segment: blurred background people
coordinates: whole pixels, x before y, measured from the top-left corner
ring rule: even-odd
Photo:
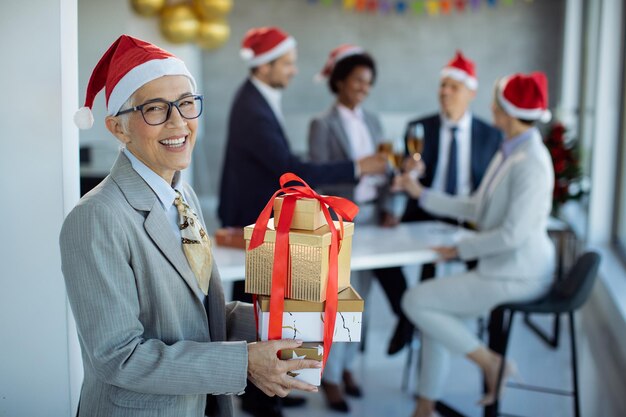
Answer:
[[[324,163],[303,162],[292,153],[283,126],[284,119],[281,107],[282,90],[286,88],[297,71],[296,39],[277,27],[250,28],[242,42],[241,55],[249,68],[249,75],[236,93],[230,112],[226,148],[221,182],[218,215],[223,227],[243,227],[253,223],[279,185],[279,177],[286,172],[293,172],[312,186],[334,183],[357,183],[360,176],[371,174],[384,173],[386,169],[386,160],[384,156],[375,154],[365,155],[357,161],[348,160]],[[269,398],[252,388],[242,396],[244,410],[254,415],[268,417],[282,415],[280,401],[276,398]],[[244,293],[244,281],[237,281],[233,288],[233,299],[251,301],[251,297]],[[301,405],[305,399],[287,398],[283,400],[284,405]]]
[[[438,95],[440,109],[438,113],[419,118],[409,122],[405,131],[405,141],[408,153],[420,152],[424,171],[419,181],[425,186],[452,195],[466,196],[475,191],[483,178],[488,165],[501,143],[501,134],[498,130],[472,114],[469,106],[477,94],[478,82],[475,64],[458,50],[456,54],[441,71]],[[458,219],[425,212],[415,200],[409,197],[402,222],[416,221],[439,220],[457,224]],[[400,323],[393,335],[388,348],[388,353],[393,354],[401,350],[408,342],[412,333],[408,331],[406,323]],[[420,281],[435,277],[435,265],[428,263],[422,265]],[[420,141],[420,149],[412,149],[411,141]],[[468,262],[468,269],[476,265]]]
[[[309,154],[312,161],[318,163],[343,163],[357,161],[376,152],[378,145],[385,141],[379,117],[361,107],[376,79],[376,65],[374,59],[359,46],[344,44],[332,50],[317,79],[326,81],[335,101],[328,110],[312,119],[309,129]],[[348,198],[359,205],[359,213],[354,221],[358,224],[373,224],[394,225],[397,221],[385,206],[390,181],[386,175],[363,175],[356,184],[352,181],[319,187],[320,193]],[[343,393],[360,398],[362,394],[351,370],[360,344],[352,343],[335,343],[331,352],[324,371],[322,385],[330,408],[339,411],[348,412],[349,408]],[[406,282],[400,268],[388,268],[373,271],[384,289],[393,311],[398,317],[403,316],[400,306],[400,299],[406,288]],[[352,272],[351,285],[366,299],[371,283],[372,271]]]
[[[406,174],[400,181],[408,193],[419,201],[421,208],[430,213],[475,222],[477,230],[476,234],[461,241],[456,246],[435,248],[442,260],[461,259],[479,259],[477,269],[457,275],[424,282],[407,292],[402,301],[403,310],[423,334],[423,353],[418,387],[419,397],[413,417],[433,417],[435,403],[442,395],[451,353],[462,354],[479,366],[484,375],[487,391],[480,403],[484,405],[492,404],[498,396],[497,374],[503,358],[485,346],[464,324],[464,320],[484,314],[498,305],[507,302],[531,300],[544,294],[550,287],[555,261],[555,252],[547,231],[547,221],[551,209],[554,174],[550,156],[534,123],[538,120],[547,122],[551,116],[548,107],[547,79],[543,73],[536,72],[528,75],[517,74],[504,78],[497,83],[492,108],[495,126],[504,132],[505,139],[500,149],[493,158],[477,191],[469,196],[455,196],[430,188],[425,188]],[[512,364],[506,364],[503,381],[514,371]]]

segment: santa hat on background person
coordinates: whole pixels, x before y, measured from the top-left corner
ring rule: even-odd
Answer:
[[[121,35],[108,49],[94,68],[87,87],[84,106],[75,113],[74,120],[75,124],[81,129],[88,129],[92,127],[94,119],[91,109],[96,96],[104,87],[108,115],[115,115],[136,90],[152,80],[168,75],[183,75],[190,79],[194,93],[196,88],[195,80],[186,67],[183,61],[177,58],[172,54],[154,45],[139,39],[126,35]]]
[[[465,57],[460,50],[457,50],[454,58],[448,62],[448,64],[441,70],[440,74],[441,78],[449,77],[453,79],[464,83],[469,89],[474,91],[477,90],[478,84],[474,62]]]
[[[497,91],[497,95],[499,102],[507,114],[518,119],[535,121],[533,120],[539,120],[544,123],[550,122],[551,117],[551,113],[548,109],[548,88],[546,75],[542,72],[534,72],[527,75],[519,73],[506,77],[499,81]]]
[[[350,44],[342,44],[331,51],[327,60],[321,72],[315,75],[314,81],[318,82],[322,82],[329,78],[337,63],[342,60],[350,56],[361,54],[365,53],[364,49],[358,46]]]
[[[246,33],[242,42],[242,47],[240,51],[240,55],[250,68],[252,68],[267,63],[283,55],[297,46],[294,38],[284,31],[277,27],[262,27],[260,28],[252,28]]]

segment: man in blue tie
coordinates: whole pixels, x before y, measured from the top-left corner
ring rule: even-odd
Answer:
[[[475,97],[478,84],[476,76],[475,64],[464,56],[461,51],[457,51],[455,57],[441,70],[438,96],[440,108],[438,113],[416,119],[409,122],[405,132],[405,140],[408,144],[409,139],[420,137],[423,141],[422,160],[425,166],[425,171],[420,181],[424,186],[455,195],[468,195],[477,189],[493,156],[498,149],[502,140],[500,131],[473,115],[470,110],[470,105]],[[457,224],[457,219],[438,218],[422,210],[415,199],[409,199],[401,221],[413,221],[440,220]],[[389,346],[388,352],[392,354],[401,350],[408,341],[413,331],[409,324],[400,322],[397,327]],[[422,268],[421,280],[432,278],[435,274],[435,264],[425,264]]]

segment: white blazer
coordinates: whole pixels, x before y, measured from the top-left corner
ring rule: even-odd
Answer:
[[[479,259],[478,274],[499,280],[530,279],[547,280],[551,279],[555,264],[555,249],[547,233],[547,221],[551,209],[554,174],[550,156],[538,131],[533,129],[532,136],[527,142],[520,144],[504,162],[501,150],[494,156],[477,191],[469,197],[455,197],[442,193],[429,191],[426,198],[420,200],[423,208],[436,214],[465,220],[476,224],[478,233],[457,243],[459,255],[464,260]]]

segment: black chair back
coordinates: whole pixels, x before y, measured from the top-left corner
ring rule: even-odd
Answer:
[[[552,293],[556,299],[567,300],[570,310],[576,310],[585,303],[588,298],[593,287],[600,263],[600,256],[598,253],[589,251],[579,257],[563,279],[555,283],[552,289]]]

